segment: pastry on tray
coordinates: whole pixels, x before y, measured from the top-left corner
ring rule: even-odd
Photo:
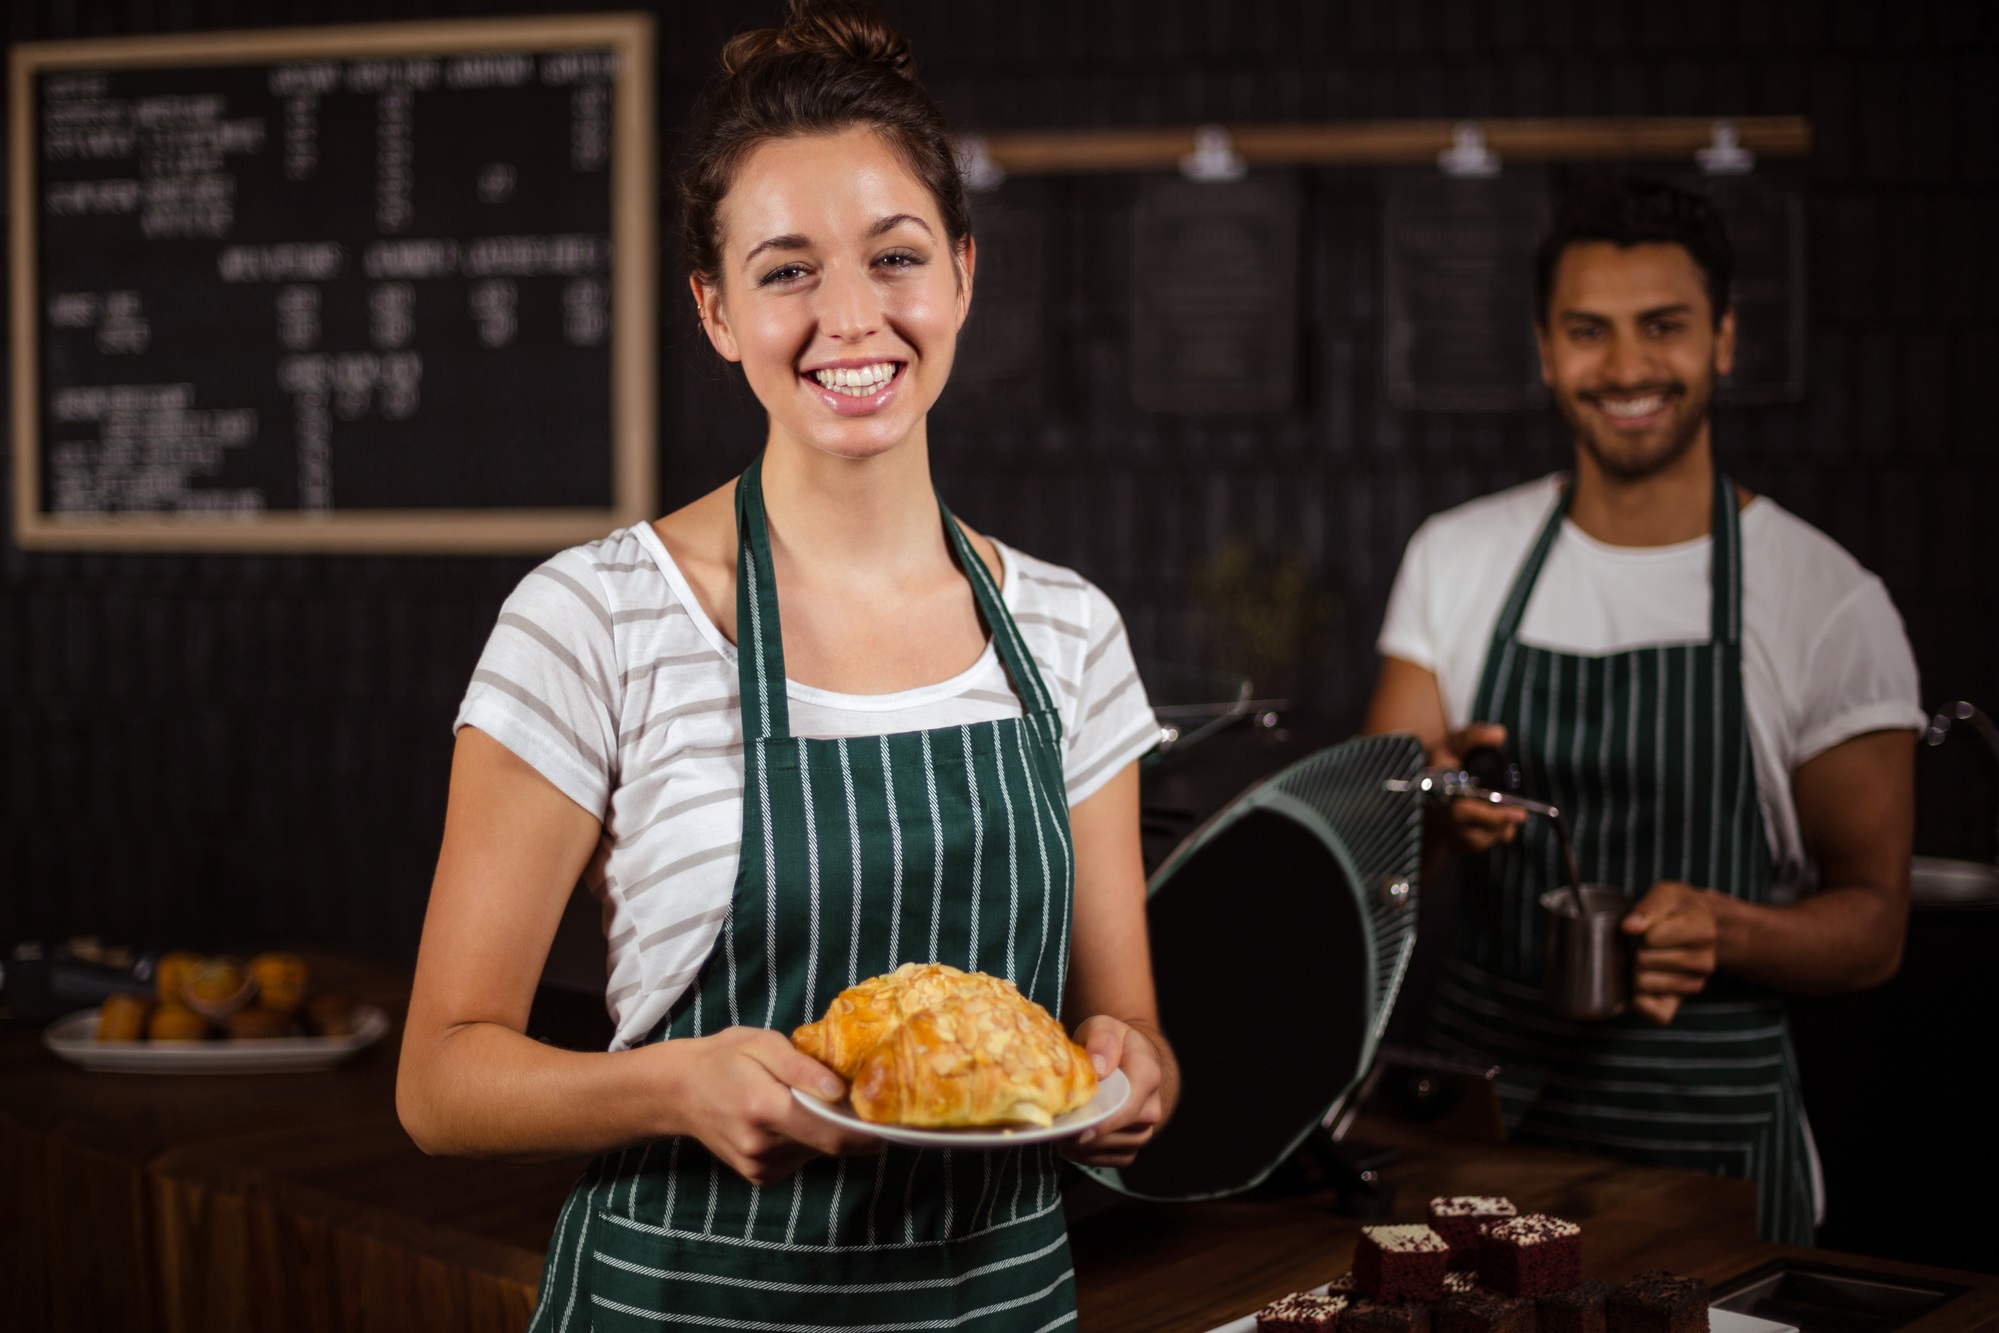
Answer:
[[[1096,1078],[1088,1058],[1047,1011],[1002,979],[938,964],[909,964],[851,987],[833,999],[821,1020],[798,1027],[791,1038],[797,1049],[823,1062],[848,1081],[855,1114],[869,1122],[925,1128],[956,1128],[1003,1125],[1049,1126],[1054,1117],[1084,1106],[1096,1092]]]

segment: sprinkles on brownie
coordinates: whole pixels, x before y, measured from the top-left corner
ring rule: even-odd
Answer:
[[[1263,1308],[1256,1316],[1258,1333],[1333,1333],[1339,1326],[1341,1314],[1351,1298],[1344,1294],[1325,1295],[1309,1292],[1300,1292],[1285,1296]]]
[[[1489,1225],[1519,1215],[1511,1200],[1497,1196],[1451,1196],[1432,1198],[1428,1206],[1428,1223],[1450,1246],[1450,1268],[1469,1269],[1476,1265],[1478,1235]]]
[[[1479,1238],[1478,1272],[1480,1284],[1514,1297],[1538,1297],[1572,1286],[1581,1280],[1581,1228],[1574,1223],[1545,1214],[1529,1214],[1490,1225]]]
[[[1356,1288],[1362,1295],[1381,1301],[1409,1300],[1428,1301],[1438,1299],[1443,1293],[1443,1280],[1449,1264],[1449,1245],[1425,1224],[1363,1227],[1352,1264]]]

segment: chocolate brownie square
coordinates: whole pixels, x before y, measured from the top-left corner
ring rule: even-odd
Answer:
[[[1288,1295],[1263,1308],[1256,1316],[1258,1333],[1332,1333],[1339,1328],[1341,1314],[1351,1299],[1344,1294],[1322,1295],[1306,1292]]]
[[[1494,1222],[1518,1216],[1517,1210],[1510,1200],[1496,1196],[1455,1196],[1433,1198],[1428,1205],[1428,1223],[1450,1246],[1450,1266],[1454,1269],[1473,1269],[1476,1264],[1478,1234]]]
[[[1465,1293],[1478,1289],[1475,1272],[1460,1270],[1453,1270],[1446,1273],[1443,1283],[1444,1292],[1446,1296]]]
[[[1353,1300],[1341,1315],[1340,1333],[1430,1333],[1430,1306],[1418,1301],[1382,1301],[1362,1297]]]
[[[1480,1284],[1514,1297],[1538,1297],[1572,1286],[1581,1280],[1581,1231],[1578,1225],[1546,1214],[1530,1214],[1490,1225],[1479,1237],[1478,1271]]]
[[[1566,1289],[1540,1297],[1537,1302],[1539,1333],[1606,1333],[1606,1300],[1614,1288],[1609,1284],[1593,1280],[1586,1280]]]
[[[1432,1307],[1431,1316],[1432,1333],[1536,1333],[1536,1313],[1533,1301],[1507,1296],[1481,1288],[1449,1296]]]
[[[1609,1294],[1606,1303],[1606,1333],[1707,1333],[1709,1326],[1709,1291],[1701,1279],[1677,1276],[1659,1269],[1639,1274]]]
[[[1431,1301],[1443,1295],[1442,1284],[1449,1260],[1449,1246],[1426,1225],[1387,1225],[1364,1227],[1355,1252],[1353,1271],[1356,1287],[1361,1294],[1382,1301],[1410,1300]]]

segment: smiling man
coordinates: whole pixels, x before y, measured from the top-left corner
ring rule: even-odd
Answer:
[[[1880,581],[1816,528],[1729,481],[1716,465],[1709,421],[1714,385],[1733,363],[1732,253],[1718,217],[1703,199],[1663,183],[1610,178],[1571,198],[1539,252],[1537,326],[1544,378],[1575,437],[1575,468],[1432,516],[1409,543],[1378,643],[1383,660],[1366,730],[1415,732],[1437,763],[1455,765],[1470,746],[1500,745],[1519,763],[1525,792],[1566,812],[1583,878],[1623,892],[1634,959],[1631,1010],[1604,1024],[1559,1019],[1539,1001],[1544,936],[1537,900],[1563,880],[1552,829],[1515,811],[1462,800],[1437,823],[1438,842],[1469,854],[1432,1022],[1437,1045],[1502,1065],[1501,1091],[1520,1137],[1756,1180],[1765,1238],[1807,1244],[1822,1201],[1780,997],[1869,988],[1896,972],[1906,926],[1915,733],[1923,724],[1915,665],[1899,618]]]

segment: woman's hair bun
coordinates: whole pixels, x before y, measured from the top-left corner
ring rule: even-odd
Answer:
[[[725,44],[720,58],[725,76],[734,76],[748,66],[771,57],[811,55],[833,63],[883,66],[913,83],[915,76],[914,58],[909,44],[901,34],[868,8],[841,0],[790,0],[782,27],[743,32]]]

